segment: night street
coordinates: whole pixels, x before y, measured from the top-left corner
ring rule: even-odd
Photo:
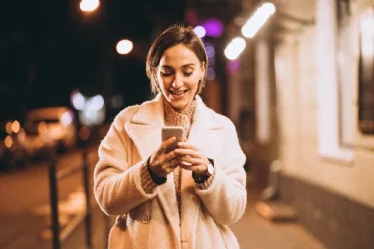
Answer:
[[[0,178],[0,209],[2,212],[0,214],[0,248],[5,249],[38,248],[38,249],[51,248],[51,241],[47,238],[49,234],[48,224],[50,223],[49,204],[48,161],[29,163],[25,169],[20,170],[7,174],[2,174]],[[82,174],[79,172],[61,181],[59,185],[60,215],[60,223],[63,224],[72,220],[84,207],[84,198],[82,198]],[[103,248],[104,237],[105,235],[104,217],[93,199],[92,200],[94,210],[93,213],[94,234],[97,233],[94,240],[94,248]],[[63,248],[85,248],[84,239],[84,228],[81,221],[81,223],[67,239],[62,244]],[[81,163],[82,152],[81,148],[59,156],[58,161],[58,165],[59,169],[71,167]],[[96,147],[88,148],[90,175],[89,181],[92,185],[92,171],[97,159]]]
[[[0,249],[52,249],[52,242],[44,237],[49,233],[48,223],[50,222],[49,207],[48,162],[27,164],[27,168],[10,174],[2,174],[0,180],[0,197],[1,201],[0,226]],[[247,210],[242,219],[232,227],[243,249],[275,249],[292,248],[315,249],[324,249],[323,245],[317,240],[297,222],[285,223],[272,223],[259,216],[254,208],[259,195],[250,189],[248,199]],[[60,222],[74,222],[72,218],[79,213],[83,205],[81,200],[82,180],[82,174],[78,173],[61,182],[59,190],[61,209]],[[113,220],[105,217],[96,204],[94,199],[91,199],[93,203],[93,213],[92,217],[93,225],[93,249],[104,249],[107,237],[107,220],[112,225]],[[72,249],[86,249],[85,240],[85,229],[82,220],[73,231],[61,244],[61,248]],[[76,150],[60,156],[58,160],[60,169],[73,166],[81,162],[82,150]],[[97,160],[97,147],[92,147],[88,150],[90,165],[90,182],[92,185],[92,170]],[[75,195],[78,200],[70,202],[66,200]]]
[[[134,1],[112,0],[21,1],[2,1],[0,12],[0,249],[374,249],[374,0],[142,0]]]

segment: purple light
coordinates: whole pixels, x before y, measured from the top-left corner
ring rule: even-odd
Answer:
[[[234,74],[234,73],[238,72],[238,71],[240,67],[240,61],[238,60],[232,60],[228,61],[226,65],[227,69],[230,74]]]
[[[220,37],[223,31],[223,25],[221,21],[217,19],[208,19],[200,25],[204,27],[206,31],[206,35],[208,36],[215,37]]]

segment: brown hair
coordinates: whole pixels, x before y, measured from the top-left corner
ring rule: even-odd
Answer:
[[[149,79],[150,79],[151,89],[153,93],[157,93],[159,88],[157,84],[156,80],[154,76],[154,71],[157,67],[165,50],[176,45],[181,44],[185,45],[188,48],[195,54],[204,67],[206,73],[207,69],[208,63],[208,58],[203,43],[193,30],[192,27],[178,24],[169,27],[158,36],[151,46],[148,52],[146,60],[146,72]],[[202,90],[205,85],[205,79],[202,79],[199,83],[197,93],[201,93]]]

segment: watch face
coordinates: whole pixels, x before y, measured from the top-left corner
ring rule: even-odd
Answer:
[[[210,162],[208,165],[208,172],[210,175],[213,174],[214,170],[214,168],[212,164]]]

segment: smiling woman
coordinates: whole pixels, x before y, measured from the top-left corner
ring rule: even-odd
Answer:
[[[150,79],[153,92],[157,94],[156,98],[140,105],[128,107],[117,115],[108,132],[99,147],[99,160],[95,168],[94,181],[95,197],[103,211],[110,215],[117,215],[117,220],[111,230],[109,237],[109,247],[113,249],[128,248],[210,248],[222,249],[226,248],[235,249],[239,248],[236,238],[227,226],[241,218],[246,206],[246,174],[244,170],[245,156],[240,147],[235,127],[229,119],[216,113],[205,105],[199,95],[205,84],[205,74],[207,70],[207,55],[202,42],[191,27],[173,26],[166,30],[155,40],[148,53],[146,64],[147,75]],[[179,130],[178,142],[174,136],[161,141],[162,130],[173,130]]]

